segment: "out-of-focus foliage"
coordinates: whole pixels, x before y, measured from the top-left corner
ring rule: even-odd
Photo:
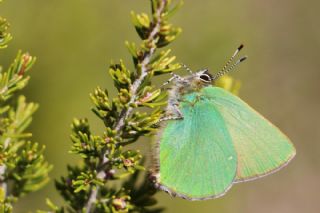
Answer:
[[[3,49],[1,48],[6,48],[8,43],[12,38],[11,34],[7,32],[7,28],[8,30],[9,25],[5,18],[1,17],[0,18],[0,48]]]
[[[26,74],[35,62],[35,58],[26,53],[19,52],[17,57],[8,69],[4,70],[0,66],[0,212],[11,212],[13,203],[22,196],[30,192],[38,190],[48,182],[48,173],[51,167],[44,158],[43,153],[44,147],[40,147],[38,143],[34,143],[30,141],[31,134],[25,131],[31,123],[33,114],[39,106],[34,103],[27,103],[24,96],[16,94],[28,84],[29,77]],[[7,32],[8,24],[5,19],[0,18],[0,48],[5,48],[11,39],[11,35]]]
[[[240,81],[235,79],[228,75],[223,75],[225,76],[221,76],[215,83],[216,86],[223,88],[231,92],[236,95],[238,95],[241,86],[241,82]]]

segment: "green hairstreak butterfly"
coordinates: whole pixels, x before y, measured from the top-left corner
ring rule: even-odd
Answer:
[[[230,66],[233,60],[243,46],[242,44],[220,72],[213,76],[205,69],[194,73],[187,68],[190,73],[186,78],[174,75],[166,84],[173,80],[175,85],[170,89],[166,116],[161,121],[162,127],[154,148],[154,155],[155,159],[153,173],[154,180],[156,187],[167,192],[172,195],[191,200],[202,200],[219,197],[225,194],[231,186],[235,183],[251,180],[270,174],[284,167],[295,155],[295,148],[288,138],[277,128],[238,97],[223,89],[212,85],[216,79],[227,73],[247,57],[243,57]]]

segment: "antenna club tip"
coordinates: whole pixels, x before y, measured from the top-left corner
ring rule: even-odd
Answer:
[[[243,56],[242,59],[241,57],[239,61],[242,62],[248,58],[248,56]]]
[[[238,48],[238,51],[240,51],[244,46],[242,43]]]

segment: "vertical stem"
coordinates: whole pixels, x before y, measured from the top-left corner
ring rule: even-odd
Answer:
[[[139,77],[135,80],[131,86],[130,91],[131,97],[128,103],[128,108],[121,110],[120,117],[118,121],[115,126],[115,130],[120,134],[125,124],[125,120],[130,116],[133,110],[131,106],[136,100],[138,91],[141,85],[148,74],[148,66],[157,48],[155,44],[153,44],[149,50],[140,61],[141,69],[141,73]],[[162,14],[164,11],[167,1],[168,0],[160,0],[159,5],[155,13],[156,17],[155,19],[156,21],[155,25],[149,35],[147,41],[154,43],[158,35],[160,31]],[[92,210],[92,205],[96,202],[98,193],[101,187],[97,186],[91,188],[90,195],[87,202],[84,207],[86,209],[86,213],[90,213]],[[105,174],[105,170],[100,170],[102,171],[98,171],[98,178],[104,178]],[[108,159],[104,157],[98,168],[107,163]],[[106,157],[107,151],[102,154]]]
[[[2,189],[4,197],[8,196],[7,195],[7,188],[8,188],[7,184],[4,179],[5,179],[4,174],[5,176],[6,169],[6,165],[4,164],[0,166],[0,188]],[[4,144],[4,151],[8,146],[9,144],[11,139],[9,137],[5,139]]]

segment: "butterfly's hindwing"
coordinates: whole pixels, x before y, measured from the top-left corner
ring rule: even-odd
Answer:
[[[215,106],[209,101],[200,99],[195,101],[195,93],[184,97],[189,100],[180,104],[180,109],[184,116],[184,120],[173,120],[167,122],[159,139],[160,145],[160,177],[159,182],[165,190],[172,192],[181,197],[193,200],[198,200],[217,197],[223,195],[229,188],[232,184],[236,175],[237,163],[237,156],[229,133],[223,118],[217,110]]]

